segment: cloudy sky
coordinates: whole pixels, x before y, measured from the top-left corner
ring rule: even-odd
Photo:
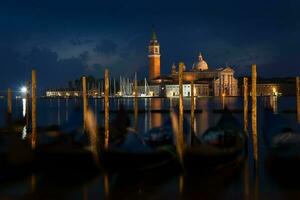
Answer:
[[[152,24],[155,28],[161,47],[162,74],[169,74],[172,62],[184,61],[189,69],[197,58],[197,54],[201,51],[210,68],[217,68],[227,64],[233,66],[238,76],[249,74],[251,63],[257,63],[259,75],[268,77],[300,75],[300,11],[300,2],[296,0],[264,0],[240,1],[228,0],[224,1],[210,0],[203,1],[199,0],[172,1],[154,0],[149,1],[135,0],[131,1],[103,0],[1,0],[0,5],[0,57],[1,61],[0,88],[17,87],[29,79],[32,67],[37,69],[39,88],[62,86],[67,85],[67,81],[83,75],[93,75],[98,78],[103,76],[103,71],[106,67],[110,69],[112,76],[124,75],[129,76],[136,71],[140,78],[147,76],[148,72],[147,53],[147,46],[151,36]]]

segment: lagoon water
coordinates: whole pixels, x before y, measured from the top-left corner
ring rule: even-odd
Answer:
[[[261,96],[258,100],[258,113],[259,157],[258,170],[254,171],[253,155],[249,154],[249,158],[242,166],[225,174],[211,174],[207,176],[197,176],[168,172],[160,172],[142,173],[138,172],[106,174],[104,173],[86,181],[78,181],[66,182],[63,177],[52,180],[33,174],[20,180],[16,180],[9,183],[0,184],[0,198],[15,199],[252,199],[260,197],[262,199],[278,199],[297,198],[300,193],[300,183],[280,182],[268,173],[268,168],[266,164],[267,151],[262,141],[263,132],[262,128],[264,124],[263,115],[263,110],[269,99]],[[77,107],[81,108],[82,104],[81,99],[42,99],[38,99],[37,122],[38,126],[46,127],[52,125],[57,125],[66,130],[71,126],[82,128],[82,109],[76,109]],[[243,98],[227,97],[223,103],[220,98],[206,97],[196,98],[196,109],[201,109],[202,113],[195,113],[195,133],[200,134],[217,123],[222,114],[213,112],[214,109],[221,109],[225,105],[230,109],[243,110]],[[138,132],[144,133],[155,127],[159,127],[170,117],[168,113],[146,112],[138,114]],[[139,110],[162,109],[168,109],[177,105],[179,98],[139,98]],[[296,106],[295,97],[278,97],[277,102],[277,112],[280,113],[284,110],[295,110]],[[100,112],[103,108],[104,99],[89,99],[89,105],[97,117],[98,124],[104,124],[104,114]],[[122,105],[127,109],[133,109],[133,98],[112,98],[110,102],[110,108],[115,111]],[[23,99],[15,99],[13,103],[13,119],[19,119],[24,115],[26,107]],[[5,126],[6,100],[0,99],[0,127]],[[282,114],[294,123],[297,123],[295,112]],[[234,116],[243,124],[243,112],[237,112]],[[185,110],[190,108],[190,101],[187,97],[184,101]],[[133,127],[134,114],[129,114]],[[25,138],[24,133],[20,132],[20,139]],[[249,113],[249,126],[251,129],[251,117]],[[115,114],[110,114],[111,120]],[[189,114],[185,113],[187,119]]]

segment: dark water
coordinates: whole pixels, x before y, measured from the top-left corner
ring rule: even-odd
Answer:
[[[269,173],[266,164],[267,150],[262,141],[262,127],[264,123],[263,116],[263,109],[269,100],[263,97],[258,99],[258,115],[259,155],[258,168],[255,172],[252,153],[243,165],[222,172],[206,175],[200,175],[175,173],[171,171],[141,173],[141,172],[107,174],[102,173],[98,176],[85,181],[73,180],[69,181],[63,176],[51,179],[35,175],[0,185],[0,197],[11,199],[129,199],[255,199],[259,197],[263,199],[287,199],[299,197],[300,182],[296,183],[278,181]],[[74,108],[82,105],[81,99],[38,99],[37,122],[39,126],[59,125],[64,129],[74,126],[82,127],[82,112]],[[212,109],[220,109],[225,105],[231,109],[243,110],[243,98],[226,98],[224,105],[218,98],[196,98],[196,109],[203,109],[202,113],[195,113],[195,132],[201,134],[208,128],[216,124],[221,114],[214,113]],[[169,114],[147,112],[138,114],[138,131],[143,133],[154,127],[160,127],[165,120],[169,119]],[[165,109],[176,106],[178,99],[145,98],[139,100],[139,109],[143,110],[156,109]],[[296,106],[295,97],[280,97],[277,101],[277,112],[284,110],[295,110]],[[104,104],[103,99],[89,99],[89,105],[96,115],[98,124],[104,124],[104,114],[99,114]],[[117,110],[121,105],[128,109],[133,109],[133,100],[128,98],[110,100],[111,109]],[[21,98],[13,101],[13,119],[21,118],[24,113],[24,103]],[[0,100],[0,113],[4,113],[0,119],[0,125],[5,126],[6,100]],[[296,124],[296,114],[283,114]],[[243,112],[234,114],[243,125]],[[184,107],[189,110],[190,104],[189,99],[184,99]],[[20,132],[20,139],[27,134]],[[133,114],[129,114],[133,123]],[[251,119],[249,114],[249,128]],[[253,152],[250,145],[250,152]],[[115,114],[111,114],[112,119]]]

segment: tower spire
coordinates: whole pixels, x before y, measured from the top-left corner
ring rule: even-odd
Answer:
[[[152,25],[152,35],[151,39],[154,41],[157,40],[157,35],[156,34],[154,25]]]
[[[152,40],[157,40],[157,36],[155,31],[153,29],[152,36]]]

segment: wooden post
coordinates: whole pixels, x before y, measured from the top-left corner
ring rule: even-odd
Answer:
[[[86,77],[84,77],[86,76],[82,77],[82,90],[83,106],[83,128],[85,132],[86,130],[86,120],[88,107],[87,94],[87,90]]]
[[[256,69],[256,65],[254,63],[252,66],[252,81],[251,85],[252,105],[252,132],[253,140],[254,158],[256,162],[258,158],[258,144],[257,127],[257,104],[256,89],[257,73]]]
[[[247,149],[246,148],[247,154],[247,156],[245,160],[243,171],[243,177],[244,189],[243,187],[244,194],[243,198],[246,200],[250,199],[249,197],[250,193],[249,168],[248,149],[248,145],[246,145]],[[247,137],[248,127],[248,78],[246,77],[243,78],[243,82],[244,94],[243,92],[244,100],[244,133],[245,137]]]
[[[296,96],[297,100],[296,98],[297,108],[297,119],[300,124],[300,79],[298,75],[296,78]]]
[[[30,190],[32,193],[33,195],[36,191],[36,189],[37,179],[36,181],[37,178],[35,174],[32,174],[30,177]]]
[[[259,169],[258,161],[259,163],[258,150],[258,144],[257,125],[257,94],[256,90],[257,84],[257,73],[256,66],[254,63],[252,66],[252,81],[251,85],[252,105],[252,114],[251,112],[252,118],[252,133],[253,151],[254,163],[255,175],[254,194],[254,198],[257,199],[259,198]]]
[[[184,181],[185,178],[183,174],[179,175],[179,191],[180,199],[184,198],[183,197],[184,189],[184,183],[185,179]]]
[[[247,133],[248,129],[248,78],[246,77],[243,78],[244,95],[244,132]]]
[[[194,114],[195,108],[195,104],[194,99],[195,101],[194,94],[194,83],[195,82],[191,81],[191,130],[193,135],[194,131],[194,124],[195,118]]]
[[[7,101],[8,111],[7,111],[10,116],[12,113],[12,92],[11,88],[8,88],[7,95]]]
[[[106,172],[103,176],[104,193],[104,199],[107,200],[109,199],[110,193],[110,183],[109,176]]]
[[[178,138],[178,145],[180,149],[180,153],[179,155],[182,162],[183,160],[184,143],[183,130],[183,105],[183,73],[184,63],[180,62],[182,63],[179,63],[179,124],[178,131],[179,129]]]
[[[137,79],[135,79],[134,82],[134,126],[135,130],[138,130],[138,92]]]
[[[252,85],[251,83],[252,87],[252,130],[255,136],[256,134],[257,136],[257,105],[256,88],[256,82],[257,78],[256,65],[252,65]]]
[[[32,82],[31,86],[32,92],[32,128],[31,145],[32,149],[35,149],[37,144],[37,133],[36,129],[37,125],[36,117],[37,113],[36,106],[36,90],[37,84],[36,75],[36,71],[34,70],[32,70]]]
[[[109,71],[107,68],[105,71],[105,99],[104,97],[105,105],[105,147],[107,150],[109,143]]]

